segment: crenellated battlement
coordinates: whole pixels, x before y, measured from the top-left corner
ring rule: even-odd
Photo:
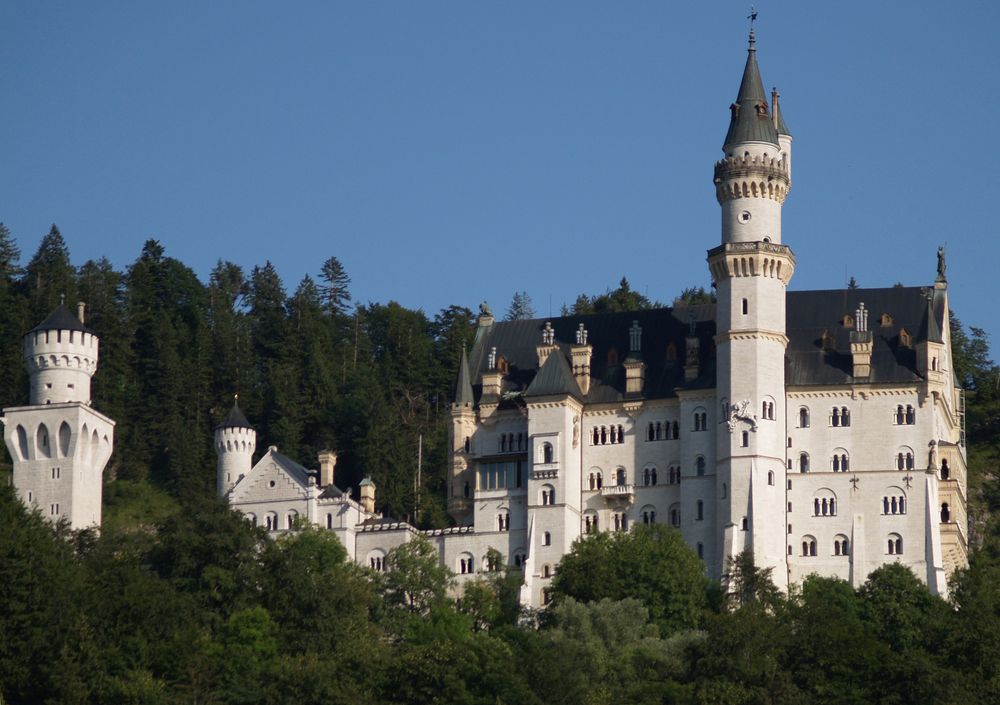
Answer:
[[[715,163],[714,180],[716,186],[717,198],[720,204],[726,201],[743,198],[769,198],[782,204],[792,186],[786,160],[773,157],[761,157],[748,155],[741,157],[728,157]]]

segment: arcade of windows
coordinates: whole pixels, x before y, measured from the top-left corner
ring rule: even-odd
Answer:
[[[649,422],[647,432],[646,441],[675,440],[679,438],[679,425],[677,421],[669,422],[670,421],[659,422]]]
[[[836,499],[832,497],[828,498],[814,498],[814,516],[836,516]]]
[[[914,469],[914,456],[912,452],[906,451],[897,452],[896,463],[897,470],[910,470]]]
[[[498,452],[503,453],[518,452],[527,450],[527,439],[524,433],[501,433],[498,440]]]
[[[905,496],[883,496],[883,515],[902,515],[906,514],[906,500]]]
[[[909,405],[904,406],[902,405],[898,405],[894,417],[894,421],[896,425],[915,425],[915,411],[913,406]]]
[[[833,407],[830,416],[830,425],[834,427],[850,427],[850,410],[846,407],[840,407],[842,408]]]
[[[762,404],[762,412],[761,417],[766,420],[774,420],[774,402],[770,401],[763,401]]]
[[[510,530],[510,515],[509,510],[501,509],[497,515],[498,531],[505,532]]]
[[[707,412],[703,411],[696,411],[693,416],[694,426],[693,431],[707,431]]]
[[[626,512],[615,512],[613,515],[613,521],[614,531],[619,532],[624,532],[628,530],[628,520]]]
[[[643,476],[643,482],[644,486],[655,486],[657,483],[657,471],[655,467],[648,467],[644,469]]]
[[[591,437],[591,444],[596,445],[619,444],[624,443],[624,430],[621,424],[616,426],[609,426],[593,427]]]
[[[521,488],[523,484],[524,462],[520,460],[480,464],[478,475],[478,490],[487,490]]]
[[[836,453],[832,456],[831,465],[833,472],[847,472],[849,469],[849,457],[846,452],[834,452]]]
[[[900,535],[894,533],[888,535],[887,542],[887,553],[890,555],[903,555],[903,541]]]
[[[598,522],[598,514],[588,514],[584,516],[585,524],[585,533],[588,534],[596,533],[599,527]]]
[[[600,471],[596,471],[589,474],[589,490],[600,490],[603,486],[603,481],[602,474]]]

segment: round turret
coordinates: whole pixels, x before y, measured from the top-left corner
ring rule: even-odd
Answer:
[[[248,474],[252,466],[252,459],[256,444],[256,433],[239,408],[235,400],[232,409],[220,425],[216,427],[214,438],[218,460],[217,467],[217,491],[221,497],[229,492],[238,481]]]
[[[23,341],[23,357],[30,379],[30,405],[41,405],[71,402],[90,403],[90,381],[97,368],[98,360],[99,338],[82,323],[83,303],[78,308],[78,317],[74,316],[62,303],[41,323],[25,335]]]

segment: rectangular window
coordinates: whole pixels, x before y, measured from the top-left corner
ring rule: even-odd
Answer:
[[[787,532],[790,536],[792,533],[792,526],[793,525],[789,524],[787,526]]]
[[[749,432],[743,430],[741,438],[741,447],[748,447],[749,443]]]
[[[748,312],[748,299],[744,298],[742,300],[742,314],[747,316]]]
[[[792,504],[793,503],[789,502],[787,504],[787,512],[790,513],[793,511],[792,508]]]
[[[748,529],[748,518],[743,516],[742,520],[742,524],[741,526],[743,531],[747,531]]]

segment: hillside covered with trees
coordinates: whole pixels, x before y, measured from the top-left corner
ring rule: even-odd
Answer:
[[[599,534],[583,539],[558,567],[553,607],[541,614],[523,614],[517,607],[518,574],[484,574],[457,602],[447,596],[451,577],[428,546],[418,540],[389,555],[390,571],[376,574],[350,563],[335,536],[306,528],[273,541],[215,499],[212,431],[236,394],[259,433],[258,449],[273,445],[310,466],[324,447],[338,450],[337,485],[354,487],[364,471],[378,485],[380,510],[423,526],[445,526],[446,414],[461,348],[471,342],[473,313],[454,305],[431,316],[398,303],[354,303],[348,274],[334,256],[289,290],[268,262],[247,271],[220,261],[206,283],[151,239],[124,272],[102,260],[73,265],[66,243],[54,225],[25,264],[7,228],[0,227],[0,404],[17,405],[28,397],[19,339],[60,303],[87,302],[87,322],[102,338],[100,369],[94,380],[95,407],[117,420],[115,453],[105,473],[105,522],[101,532],[71,533],[24,509],[5,482],[0,492],[0,703],[822,703],[1000,702],[1000,519],[1000,481],[1000,378],[983,331],[952,322],[957,371],[968,391],[972,565],[955,579],[949,603],[931,596],[912,574],[895,566],[881,568],[859,591],[840,581],[815,577],[785,597],[745,558],[734,565],[731,593],[703,579],[699,560],[667,526],[637,527],[631,534]],[[653,306],[623,279],[616,290],[581,296],[570,310],[581,312]],[[507,315],[527,316],[531,299],[516,293]],[[415,488],[418,437],[423,444],[422,486]],[[705,290],[688,289],[679,298],[708,299]]]

